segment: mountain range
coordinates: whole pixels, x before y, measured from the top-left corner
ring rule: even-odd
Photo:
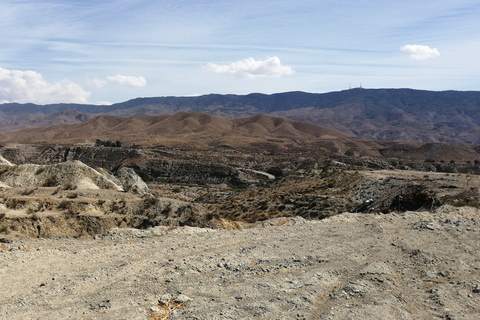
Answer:
[[[89,146],[94,145],[97,140],[114,142],[119,141],[126,147],[171,148],[202,151],[244,151],[248,153],[265,154],[332,155],[412,160],[423,161],[429,159],[448,161],[472,162],[480,159],[480,146],[469,144],[430,143],[377,141],[355,137],[320,125],[262,114],[241,118],[227,119],[200,112],[185,112],[181,111],[172,115],[123,117],[107,115],[102,115],[74,124],[63,124],[44,127],[29,128],[0,134],[0,141],[2,145],[17,144],[47,144]]]
[[[245,95],[226,95],[212,94],[193,97],[164,97],[138,98],[124,102],[108,105],[59,104],[43,105],[11,103],[0,105],[0,132],[6,132],[25,128],[42,127],[60,124],[76,124],[100,115],[106,115],[126,117],[171,115],[180,111],[206,113],[227,119],[242,118],[260,113],[317,124],[360,138],[385,141],[432,142],[480,144],[480,91],[443,91],[439,92],[407,89],[370,89],[356,88],[348,90],[320,94],[300,92],[288,92],[268,95],[256,93]]]

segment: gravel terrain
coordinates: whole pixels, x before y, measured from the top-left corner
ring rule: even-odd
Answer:
[[[112,229],[92,239],[57,238],[53,239],[0,239],[0,319],[296,319],[479,319],[480,312],[480,211],[474,208],[443,206],[433,212],[411,212],[382,215],[345,213],[319,221],[307,221],[300,218],[280,218],[257,224],[256,228],[237,230],[159,227],[144,230],[130,229]]]

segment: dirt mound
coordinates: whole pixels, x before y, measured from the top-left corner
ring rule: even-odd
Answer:
[[[66,162],[50,165],[25,164],[16,166],[11,166],[3,167],[3,171],[0,176],[0,180],[11,187],[18,187],[37,186],[51,187],[65,185],[71,185],[81,189],[110,189],[123,191],[122,187],[103,174],[79,161],[68,161]]]

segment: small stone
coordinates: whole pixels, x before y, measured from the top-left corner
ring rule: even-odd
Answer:
[[[474,293],[480,293],[480,284],[475,285],[477,286],[471,291]]]
[[[181,294],[177,296],[174,300],[174,302],[184,304],[188,302],[192,301],[192,298],[189,297],[183,294]]]
[[[173,298],[171,294],[165,294],[163,295],[162,295],[160,299],[158,301],[160,305],[168,305],[172,299]]]
[[[155,306],[154,306],[150,308],[150,311],[156,313],[161,313],[162,311],[159,307]]]

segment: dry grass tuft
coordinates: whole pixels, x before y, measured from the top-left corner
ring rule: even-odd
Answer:
[[[276,222],[272,225],[275,226],[280,226],[290,224],[293,222],[289,220],[280,220]]]
[[[71,184],[73,183],[68,182],[61,186],[61,189],[66,190],[73,190],[77,189],[77,185]]]
[[[77,192],[73,192],[66,195],[68,196],[65,196],[69,199],[74,199],[78,198],[79,194]]]
[[[213,228],[230,230],[243,229],[243,226],[239,222],[223,218],[218,218],[220,219],[215,218],[215,219],[210,220],[207,226]]]
[[[149,320],[165,320],[171,315],[173,311],[183,308],[186,304],[183,302],[181,303],[171,300],[166,304],[160,304],[150,309]]]

